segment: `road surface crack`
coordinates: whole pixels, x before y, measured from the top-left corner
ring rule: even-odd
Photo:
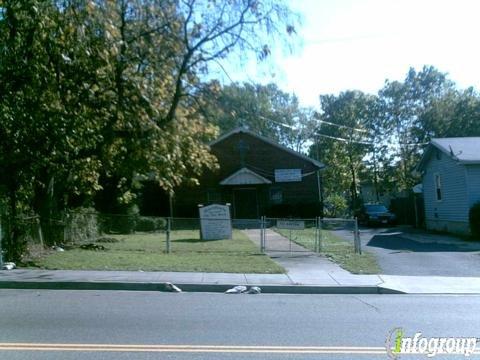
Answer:
[[[365,301],[360,298],[356,296],[353,296],[353,298],[354,298],[365,305],[371,308],[373,308],[376,312],[380,313],[381,312],[380,309],[366,301]]]

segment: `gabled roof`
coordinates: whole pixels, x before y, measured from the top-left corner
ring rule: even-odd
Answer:
[[[244,167],[234,173],[220,182],[221,185],[240,185],[267,184],[271,184],[272,182],[264,177]]]
[[[433,138],[426,149],[420,162],[416,169],[421,172],[429,159],[434,149],[438,149],[454,160],[459,162],[461,164],[480,164],[480,137],[454,137],[450,138]]]
[[[279,149],[309,162],[320,169],[326,168],[324,164],[311,158],[279,144],[276,142],[263,136],[257,134],[245,128],[240,127],[232,130],[222,135],[218,138],[210,143],[210,146],[217,144],[234,135],[242,133],[247,134],[269,144]]]

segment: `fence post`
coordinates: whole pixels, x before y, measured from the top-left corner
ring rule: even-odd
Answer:
[[[266,252],[267,242],[267,220],[266,216],[264,216],[263,227],[263,240],[264,252]]]
[[[317,253],[319,253],[319,246],[318,229],[318,217],[316,217],[315,220],[315,229],[314,246],[314,251]]]
[[[317,217],[317,221],[318,235],[318,252],[320,253],[322,250],[322,228],[321,224],[322,220],[320,217]]]
[[[265,251],[265,216],[261,216],[261,221],[260,238],[260,244],[261,252],[264,253]]]
[[[168,255],[171,251],[170,237],[171,227],[171,218],[169,217],[167,217],[166,238],[166,251]]]
[[[355,253],[361,254],[361,246],[359,230],[358,225],[358,220],[355,216],[355,222],[354,237],[354,241]]]
[[[37,220],[36,218],[37,229],[39,240],[42,247],[44,246],[43,235],[42,229],[41,226],[40,218],[38,218]],[[1,250],[1,246],[0,244],[0,248]],[[0,236],[1,238],[1,234]],[[1,260],[0,262],[1,264]]]

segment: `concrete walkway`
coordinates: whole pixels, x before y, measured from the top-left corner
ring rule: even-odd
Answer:
[[[274,231],[267,229],[266,234],[267,241],[266,254],[286,270],[289,278],[294,284],[309,284],[340,285],[343,279],[348,279],[353,275],[335,263],[331,261],[324,256],[311,251],[293,242]],[[360,279],[354,276],[351,282],[360,285],[375,285],[380,282],[377,277],[368,277]],[[244,230],[244,233],[256,244],[260,247],[260,234],[258,230]],[[337,277],[340,281],[336,280]]]
[[[104,271],[58,270],[41,270],[18,269],[7,271],[0,271],[0,288],[3,282],[12,281],[37,282],[64,281],[69,282],[74,281],[117,282],[127,282],[158,283],[171,282],[177,284],[209,284],[232,285],[283,285],[290,286],[294,285],[327,286],[333,285],[340,286],[344,285],[349,286],[358,284],[340,276],[336,281],[331,277],[323,276],[317,280],[307,281],[300,283],[294,281],[286,274],[248,274],[224,273],[180,272],[149,272],[127,271]],[[376,285],[382,283],[381,279],[375,275],[365,285]]]

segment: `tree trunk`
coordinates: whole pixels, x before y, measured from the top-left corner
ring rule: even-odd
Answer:
[[[48,184],[47,188],[41,187],[35,189],[33,208],[34,212],[40,216],[40,225],[45,244],[51,246],[63,242],[63,230],[62,225],[60,222],[60,214],[62,207],[60,209],[60,200],[57,195],[61,193],[55,189],[55,181],[53,176],[44,175],[46,176],[45,180],[49,178],[48,182],[43,182]]]
[[[357,204],[357,197],[356,178],[356,173],[351,154],[348,155],[349,160],[349,164],[352,178],[351,190],[352,202],[352,210],[354,210],[354,208]]]
[[[5,248],[5,260],[8,261],[18,262],[21,258],[24,248],[20,238],[20,230],[18,222],[17,205],[17,190],[16,185],[11,185],[9,192],[9,200],[6,235]]]

